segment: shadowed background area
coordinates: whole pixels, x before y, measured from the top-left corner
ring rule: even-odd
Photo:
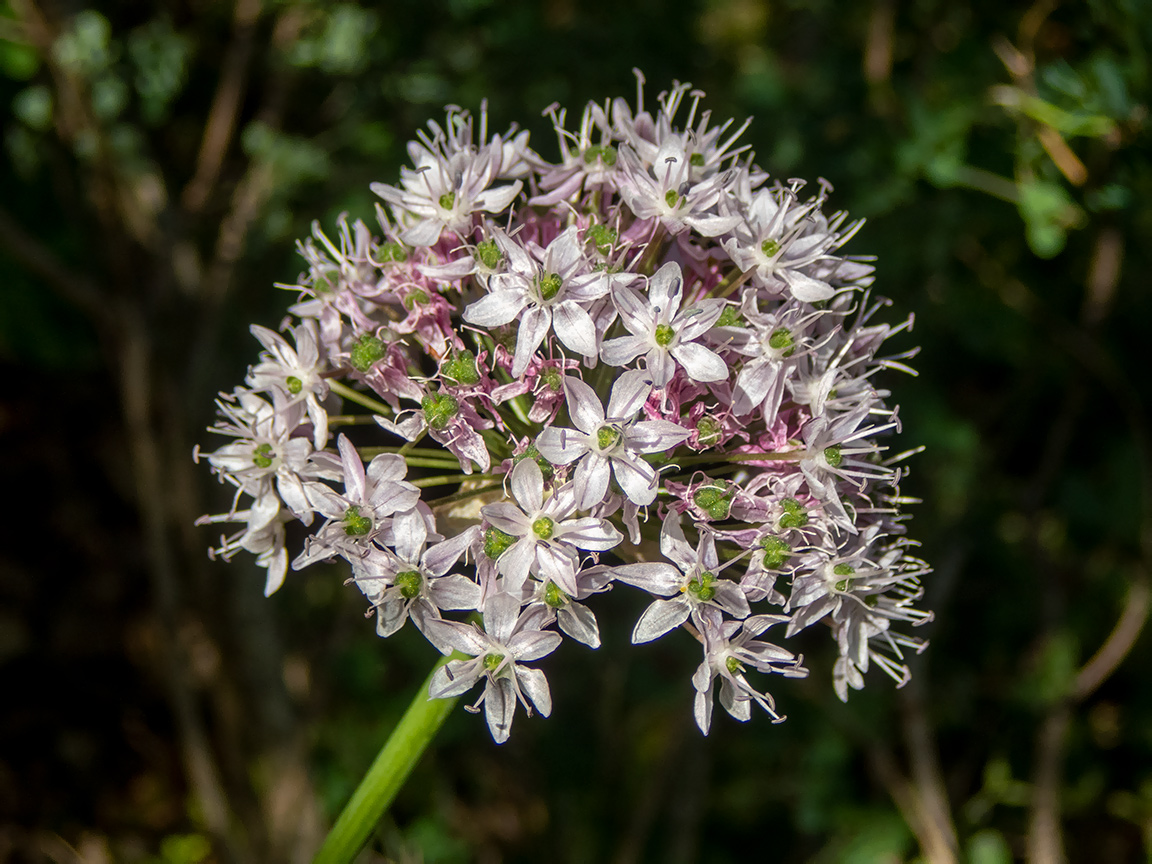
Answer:
[[[10,513],[0,567],[0,861],[306,862],[434,660],[432,648],[411,632],[383,643],[363,619],[364,601],[335,564],[293,575],[271,600],[252,562],[211,563],[204,552],[218,533],[192,525],[199,514],[226,510],[230,495],[190,458],[196,443],[212,449],[213,396],[238,384],[259,351],[247,325],[278,326],[289,297],[272,286],[301,272],[293,241],[341,214],[372,220],[371,181],[394,182],[414,131],[452,102],[476,112],[486,97],[493,131],[518,122],[547,159],[558,154],[543,108],[558,100],[577,118],[585,100],[634,95],[633,65],[644,70],[649,101],[678,78],[702,88],[715,118],[756,116],[744,138],[773,177],[828,178],[832,207],[869,220],[844,251],[877,255],[877,292],[893,299],[892,323],[914,311],[917,326],[893,348],[921,347],[917,379],[892,371],[884,382],[903,419],[902,448],[923,444],[903,491],[922,499],[910,528],[936,572],[926,580],[932,645],[901,692],[876,672],[845,707],[832,695],[830,646],[799,640],[812,677],[773,685],[786,724],[737,723],[720,713],[707,740],[692,725],[690,679],[699,648],[686,637],[634,648],[627,641],[643,601],[618,590],[597,605],[605,645],[595,653],[571,643],[545,663],[556,703],[551,720],[521,718],[508,745],[494,746],[483,723],[458,708],[363,855],[362,861],[696,861],[869,862],[1147,861],[1152,854],[1152,693],[1147,685],[1148,568],[1152,547],[1147,321],[1152,169],[1148,116],[1152,10],[1146,0],[956,4],[945,0],[614,2],[596,0],[327,3],[255,0],[101,4],[0,2],[0,377],[0,437]]]

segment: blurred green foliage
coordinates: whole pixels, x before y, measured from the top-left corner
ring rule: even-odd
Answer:
[[[706,741],[690,725],[693,645],[627,646],[638,600],[619,590],[597,607],[606,644],[595,656],[569,645],[546,665],[557,705],[551,720],[521,718],[508,746],[493,746],[482,723],[458,711],[372,842],[393,861],[741,861],[904,862],[924,854],[881,765],[914,777],[907,744],[910,716],[928,720],[963,858],[976,864],[1002,864],[1026,853],[1041,723],[1073,693],[1078,674],[1115,625],[1134,581],[1146,578],[1149,552],[1146,322],[1152,319],[1147,283],[1152,187],[1148,117],[1152,8],[1145,0],[1052,4],[799,0],[607,1],[278,2],[218,3],[0,5],[0,88],[6,161],[0,170],[4,212],[61,263],[149,317],[160,367],[175,374],[191,439],[203,441],[214,392],[237,384],[255,353],[246,326],[278,322],[286,296],[271,286],[299,272],[291,239],[345,211],[372,222],[371,181],[395,179],[412,133],[450,101],[476,111],[487,98],[493,131],[518,122],[546,157],[557,151],[542,108],[634,94],[633,65],[645,70],[647,104],[676,77],[701,87],[716,118],[755,116],[744,139],[773,176],[831,180],[833,205],[870,219],[847,251],[878,256],[876,293],[893,298],[887,321],[915,313],[919,377],[887,376],[905,428],[897,447],[926,446],[904,484],[923,556],[938,568],[927,589],[938,619],[909,691],[897,695],[880,674],[845,708],[831,696],[829,655],[817,641],[805,648],[813,678],[776,688],[786,724],[719,722]],[[433,660],[419,639],[381,643],[360,619],[355,594],[293,579],[271,603],[284,651],[310,671],[294,705],[308,742],[313,780],[326,818],[333,818]],[[1152,658],[1142,638],[1124,664],[1089,697],[1072,705],[1061,785],[1065,841],[1072,861],[1142,861],[1152,856],[1152,697],[1142,672]],[[52,289],[5,233],[0,250],[0,361],[48,393],[78,374],[104,388],[113,415],[118,389],[106,376],[107,327]],[[206,860],[203,815],[185,806],[159,826],[110,817],[42,817],[51,831],[102,833],[122,859],[170,861]],[[200,203],[189,205],[221,93],[236,98],[232,131]],[[256,757],[221,748],[229,784],[241,789]],[[203,321],[211,339],[191,341],[192,321]],[[200,596],[195,614],[210,619],[214,608]],[[213,296],[228,265],[228,294]],[[237,564],[228,579],[257,579]]]

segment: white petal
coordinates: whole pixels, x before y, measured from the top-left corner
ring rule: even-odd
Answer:
[[[727,364],[716,354],[699,343],[693,342],[683,342],[671,349],[671,354],[687,372],[691,379],[697,382],[716,382],[728,379],[729,370]]]
[[[545,717],[550,716],[552,705],[551,696],[546,678],[542,670],[531,668],[517,668],[517,674],[524,692],[540,714]]]
[[[613,459],[613,467],[617,481],[627,498],[637,505],[644,506],[650,505],[655,499],[657,493],[656,474],[655,469],[643,460],[632,458]]]
[[[779,274],[788,285],[793,296],[802,302],[815,302],[829,299],[835,294],[835,290],[826,282],[811,277],[798,271],[784,270]]]
[[[638,336],[649,337],[654,333],[657,321],[652,309],[642,297],[630,288],[623,286],[618,286],[613,288],[611,296],[623,322],[630,332]]]
[[[528,296],[521,291],[505,290],[488,294],[466,308],[462,316],[466,322],[485,327],[491,327],[506,324],[515,319],[528,302]]]
[[[501,555],[497,560],[497,568],[507,581],[507,591],[518,591],[523,585],[528,576],[535,557],[537,544],[535,537],[529,536],[521,539]]]
[[[513,377],[520,377],[528,367],[532,357],[544,339],[551,324],[551,312],[544,308],[536,307],[528,310],[521,318],[519,328],[516,348],[511,373]]]
[[[662,526],[660,540],[661,551],[665,557],[676,563],[685,574],[697,563],[697,555],[687,541],[680,522],[680,516],[675,510],[669,509]]]
[[[565,376],[564,382],[569,412],[575,426],[584,432],[590,435],[595,433],[605,420],[604,408],[594,390],[588,385],[579,379]]]
[[[606,415],[614,420],[628,420],[643,406],[653,386],[644,373],[638,370],[630,370],[619,376],[612,388]]]
[[[611,473],[610,462],[598,452],[589,452],[577,467],[573,478],[573,482],[577,495],[577,509],[588,510],[602,502],[607,492]]]
[[[625,433],[625,443],[628,449],[643,453],[653,453],[666,451],[684,442],[691,435],[691,431],[670,421],[662,420],[648,420],[638,422],[629,427]]]
[[[657,311],[657,320],[668,322],[674,315],[681,305],[683,289],[683,279],[680,266],[675,261],[669,261],[660,268],[650,280],[649,285],[649,301]]]
[[[684,580],[683,574],[673,565],[661,562],[646,562],[619,566],[612,569],[612,578],[659,596],[671,596],[679,592]]]
[[[483,210],[492,213],[497,213],[507,208],[520,192],[523,184],[518,180],[510,186],[502,187],[486,190],[476,197],[473,202],[475,209]]]
[[[405,563],[418,563],[427,539],[427,530],[423,517],[415,508],[396,515],[393,520],[392,529],[394,535],[396,555]]]
[[[537,450],[546,460],[555,465],[565,465],[574,461],[589,451],[588,436],[584,433],[566,428],[559,428],[550,426],[541,431],[536,440]]]
[[[581,549],[596,551],[605,551],[618,545],[623,537],[608,520],[594,517],[583,517],[578,519],[568,520],[556,526],[555,536]]]
[[[494,681],[489,679],[484,698],[485,715],[489,728],[495,742],[501,744],[508,740],[516,706],[516,699],[511,681],[503,677]]]
[[[662,388],[668,385],[672,378],[675,371],[675,366],[667,350],[661,347],[652,347],[645,356],[647,374],[651,379],[655,388]]]
[[[682,624],[688,619],[690,612],[690,605],[682,599],[674,600],[655,600],[644,612],[634,628],[631,640],[633,644],[640,644],[656,639]]]
[[[475,685],[479,677],[475,670],[481,668],[479,663],[475,661],[467,661],[453,660],[436,671],[429,686],[429,698],[448,698],[461,695]],[[467,668],[472,666],[476,669]]]
[[[645,337],[631,335],[603,341],[599,357],[607,364],[613,366],[623,366],[629,363],[639,355],[647,350],[649,345],[649,339]]]
[[[570,299],[557,303],[553,310],[553,325],[558,338],[567,347],[587,357],[594,357],[598,354],[596,334],[592,320],[586,311]]]
[[[600,637],[596,619],[592,611],[587,607],[578,603],[570,603],[557,611],[557,622],[562,631],[574,639],[594,649],[600,647]]]
[[[534,459],[526,458],[516,464],[511,473],[510,485],[513,496],[527,514],[531,514],[541,509],[543,505],[543,474],[538,464]]]

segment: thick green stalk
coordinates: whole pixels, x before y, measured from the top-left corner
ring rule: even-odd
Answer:
[[[427,695],[432,675],[451,659],[463,659],[463,655],[455,653],[450,657],[442,657],[420,689],[340,815],[314,860],[314,864],[351,864],[392,802],[427,747],[454,707],[457,698],[429,699]]]

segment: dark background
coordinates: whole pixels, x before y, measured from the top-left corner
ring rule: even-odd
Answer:
[[[888,321],[915,312],[916,326],[896,347],[922,346],[916,379],[892,371],[882,382],[901,406],[904,447],[924,444],[904,491],[923,499],[911,527],[936,571],[927,582],[931,645],[902,692],[875,671],[846,707],[831,694],[829,645],[802,643],[813,676],[773,687],[788,722],[739,724],[720,714],[706,740],[691,723],[692,640],[627,645],[641,599],[619,590],[597,605],[605,645],[595,654],[572,642],[545,663],[556,703],[551,720],[519,718],[509,744],[494,746],[482,721],[457,710],[375,836],[364,861],[859,862],[1060,860],[1128,862],[1152,856],[1152,692],[1148,686],[1149,438],[1147,425],[1151,168],[1148,112],[1152,9],[1144,0],[1017,4],[939,0],[637,2],[482,0],[365,5],[252,0],[98,4],[10,0],[0,5],[0,382],[0,454],[8,511],[0,560],[0,860],[82,862],[307,861],[435,658],[419,637],[380,642],[338,566],[295,573],[271,600],[251,562],[209,563],[204,552],[218,532],[192,526],[198,514],[226,510],[228,496],[190,456],[196,443],[211,447],[212,396],[239,383],[257,352],[247,325],[278,326],[289,297],[272,286],[299,273],[293,240],[344,212],[371,220],[370,181],[393,182],[413,132],[451,101],[475,111],[487,96],[494,131],[518,121],[545,157],[557,156],[543,107],[634,94],[633,65],[645,70],[649,103],[676,78],[703,88],[716,118],[756,116],[744,138],[774,177],[826,177],[836,188],[830,204],[869,221],[845,251],[878,256],[877,291],[895,300]]]

